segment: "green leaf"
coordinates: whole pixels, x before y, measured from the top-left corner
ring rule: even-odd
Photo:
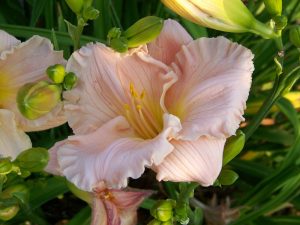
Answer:
[[[32,6],[32,12],[30,22],[30,26],[32,27],[36,25],[34,24],[36,24],[44,9],[46,5],[48,0],[34,0]]]
[[[91,221],[91,208],[88,206],[84,208],[71,219],[67,225],[90,225]]]

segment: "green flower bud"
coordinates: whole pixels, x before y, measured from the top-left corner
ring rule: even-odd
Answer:
[[[224,169],[226,170],[222,170],[218,178],[218,180],[219,184],[224,185],[232,185],[238,178],[239,177],[237,173],[231,170],[230,170]]]
[[[76,73],[70,72],[68,73],[67,74],[64,79],[63,86],[65,90],[70,90],[76,86],[78,79],[76,75],[74,74]]]
[[[153,16],[150,16],[143,18],[138,21],[130,27],[124,32],[124,36],[127,38],[128,42],[128,47],[131,48],[137,47],[144,44],[148,43],[155,39],[160,33],[163,27],[163,23],[164,23],[163,19]]]
[[[65,74],[65,69],[63,65],[57,64],[52,66],[51,66],[47,68],[46,72],[48,76],[54,83],[59,84],[63,82],[64,78],[66,73]]]
[[[226,144],[224,149],[223,158],[223,166],[227,164],[229,162],[239,154],[243,148],[245,143],[245,135],[242,131],[238,130],[235,136],[233,136],[227,139]]]
[[[147,224],[148,225],[161,225],[162,223],[162,222],[156,219],[154,219]]]
[[[274,22],[275,22],[275,26],[276,30],[283,30],[287,25],[288,21],[286,16],[277,16],[273,18]]]
[[[83,16],[85,20],[93,20],[97,19],[97,18],[99,15],[99,10],[98,10],[91,6],[84,8],[83,12]]]
[[[298,48],[300,48],[300,26],[296,26],[298,27],[295,27],[291,29],[290,28],[290,32],[289,34],[291,43]]]
[[[13,167],[13,165],[9,158],[3,158],[1,159],[0,160],[0,175],[4,175],[8,174],[12,171]]]
[[[156,202],[156,203],[150,211],[151,215],[158,220],[163,222],[171,220],[173,217],[173,210],[174,204],[175,206],[174,200],[169,199],[167,200],[161,200]]]
[[[15,164],[19,166],[21,170],[26,170],[30,172],[39,172],[43,170],[47,164],[49,159],[49,155],[47,150],[43,148],[32,148],[25,151],[24,151],[19,154],[14,162]]]
[[[25,185],[21,184],[18,184],[11,186],[7,188],[1,193],[0,198],[0,202],[2,198],[3,199],[7,199],[15,197],[16,198],[21,201],[21,202],[25,204],[26,203],[29,201],[29,191],[27,187]]]
[[[121,34],[122,33],[120,28],[114,27],[110,29],[108,33],[107,38],[109,41],[110,44],[110,40],[113,39],[120,38]]]
[[[80,13],[81,10],[83,6],[84,2],[84,0],[65,0],[70,9],[75,13],[78,13],[76,14]]]
[[[19,110],[25,118],[32,120],[37,119],[45,115],[55,108],[61,100],[61,89],[59,86],[43,81],[36,83],[31,83],[27,84],[20,88],[17,97],[17,102]]]
[[[11,219],[16,216],[16,215],[19,211],[20,209],[19,205],[15,205],[11,206],[5,207],[0,207],[0,220],[5,221],[7,221]]]
[[[282,11],[282,0],[264,0],[264,5],[265,3],[266,8],[270,14],[272,16],[276,16],[281,15]]]
[[[128,49],[128,42],[126,38],[122,37],[119,38],[113,39],[112,38],[110,45],[115,51],[120,52],[122,53],[127,51]]]

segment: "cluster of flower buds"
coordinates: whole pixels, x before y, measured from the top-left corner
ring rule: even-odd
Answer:
[[[78,15],[82,15],[85,20],[92,20],[96,19],[99,15],[99,11],[92,6],[93,0],[66,0],[66,2],[69,7],[72,11]]]
[[[33,120],[37,119],[47,114],[55,108],[61,101],[61,95],[63,90],[70,90],[75,86],[77,82],[77,78],[75,74],[71,72],[67,74],[63,65],[58,64],[51,66],[47,69],[47,74],[52,82],[42,81],[35,83],[30,83],[25,85],[18,91],[17,100],[19,110],[22,114],[22,115],[28,119]]]
[[[108,40],[108,44],[115,50],[119,52],[126,52],[130,48],[134,48],[150,42],[156,38],[160,33],[163,27],[163,19],[153,16],[149,16],[144,18],[143,18],[138,21],[126,30],[127,31],[122,32],[120,28],[115,27],[110,30],[107,36]]]
[[[29,199],[29,192],[27,187],[23,184],[14,184],[10,185],[9,180],[8,182],[10,176],[15,177],[16,174],[22,178],[26,178],[33,172],[41,172],[45,168],[48,163],[49,158],[48,151],[43,148],[32,148],[22,152],[14,161],[11,161],[11,158],[0,158],[0,216],[0,220],[7,221],[11,219],[16,216],[19,211],[22,204],[27,204]],[[6,188],[2,191],[2,188],[5,184]]]

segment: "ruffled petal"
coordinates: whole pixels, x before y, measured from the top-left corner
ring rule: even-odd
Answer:
[[[66,144],[66,140],[55,143],[55,145],[48,151],[49,153],[49,160],[47,165],[44,170],[49,173],[59,176],[63,176],[62,172],[59,165],[57,157],[57,152],[59,148],[65,144]]]
[[[168,19],[169,20],[165,20],[163,29],[157,39],[149,44],[148,45],[148,50],[150,55],[154,58],[160,61],[161,61],[167,65],[172,64],[170,63],[174,61],[176,55],[178,51],[179,52],[182,46],[182,45],[186,45],[192,41],[192,38],[187,32],[178,22],[174,20]]]
[[[192,182],[192,181],[200,183],[203,186],[207,186],[212,185],[217,178],[221,170],[222,166],[223,149],[226,139],[219,139],[207,137],[202,137],[195,141],[182,141],[172,140],[171,142],[174,146],[175,149],[173,151],[158,167],[154,168],[157,172],[157,179],[159,180],[179,182]]]
[[[178,132],[180,128],[180,123],[178,119],[170,115],[165,117],[165,129],[155,138],[147,140],[136,138],[125,118],[120,116],[108,122],[94,132],[86,135],[76,135],[68,138],[66,144],[60,147],[57,152],[58,163],[64,175],[79,188],[90,192],[100,182],[104,181],[108,188],[119,188],[127,186],[127,179],[130,177],[134,179],[140,177],[146,167],[160,164],[167,155],[173,150],[173,146],[169,143],[168,138]]]
[[[67,64],[67,70],[75,73],[78,77],[78,85],[70,91],[64,93],[65,105],[65,109],[69,124],[76,134],[84,134],[94,131],[108,121],[122,114],[123,106],[125,101],[124,94],[121,84],[117,75],[117,63],[120,59],[121,55],[102,44],[89,44],[73,54]]]
[[[247,49],[222,37],[216,38],[202,38],[192,42],[188,45],[183,47],[181,51],[176,56],[176,61],[171,65],[179,77],[178,82],[170,88],[166,95],[166,105],[170,113],[174,114],[181,119],[183,127],[182,134],[182,138],[186,140],[196,140],[203,135],[207,135],[217,137],[227,137],[233,135],[243,119],[243,115],[251,84],[251,75],[254,69],[252,60],[254,55]]]
[[[8,110],[2,109],[0,109],[0,156],[5,157],[12,157],[12,159],[14,159],[23,151],[28,149],[32,147],[30,139],[23,131],[18,128],[16,124],[15,119],[14,113]]]
[[[170,85],[176,78],[174,73],[170,72],[168,67],[162,63],[148,56],[142,48],[129,54],[120,54],[101,44],[95,44],[89,45],[74,53],[68,62],[67,69],[75,73],[79,78],[78,86],[71,91],[65,93],[65,108],[69,123],[76,134],[84,134],[94,131],[108,121],[120,115],[126,115],[125,106],[135,109],[138,104],[142,106],[144,110],[151,111],[161,119],[163,114],[160,105],[160,101],[165,92]]]
[[[20,114],[16,104],[16,96],[19,88],[28,83],[47,79],[46,70],[50,65],[57,64],[64,64],[63,53],[60,51],[54,51],[51,42],[47,39],[38,36],[34,36],[27,41],[16,46],[7,51],[3,51],[0,55],[0,93],[1,91],[0,100],[0,107],[8,109],[15,113],[17,122],[24,131],[34,131],[46,129],[63,124],[66,120],[62,113],[62,105],[58,105],[51,113],[34,121],[28,120]]]
[[[2,30],[0,30],[0,53],[5,50],[8,50],[14,46],[19,44],[20,42],[20,41],[6,32]]]

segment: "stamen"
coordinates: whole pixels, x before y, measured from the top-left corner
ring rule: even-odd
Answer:
[[[144,89],[141,93],[137,92],[135,88],[133,83],[130,83],[129,91],[130,93],[130,101],[128,104],[124,104],[125,114],[125,116],[132,127],[139,136],[146,139],[150,139],[155,137],[162,129],[162,128],[157,120],[158,119],[153,116],[158,112],[151,110],[149,112],[149,104],[144,104],[143,100],[145,99],[146,93]]]

